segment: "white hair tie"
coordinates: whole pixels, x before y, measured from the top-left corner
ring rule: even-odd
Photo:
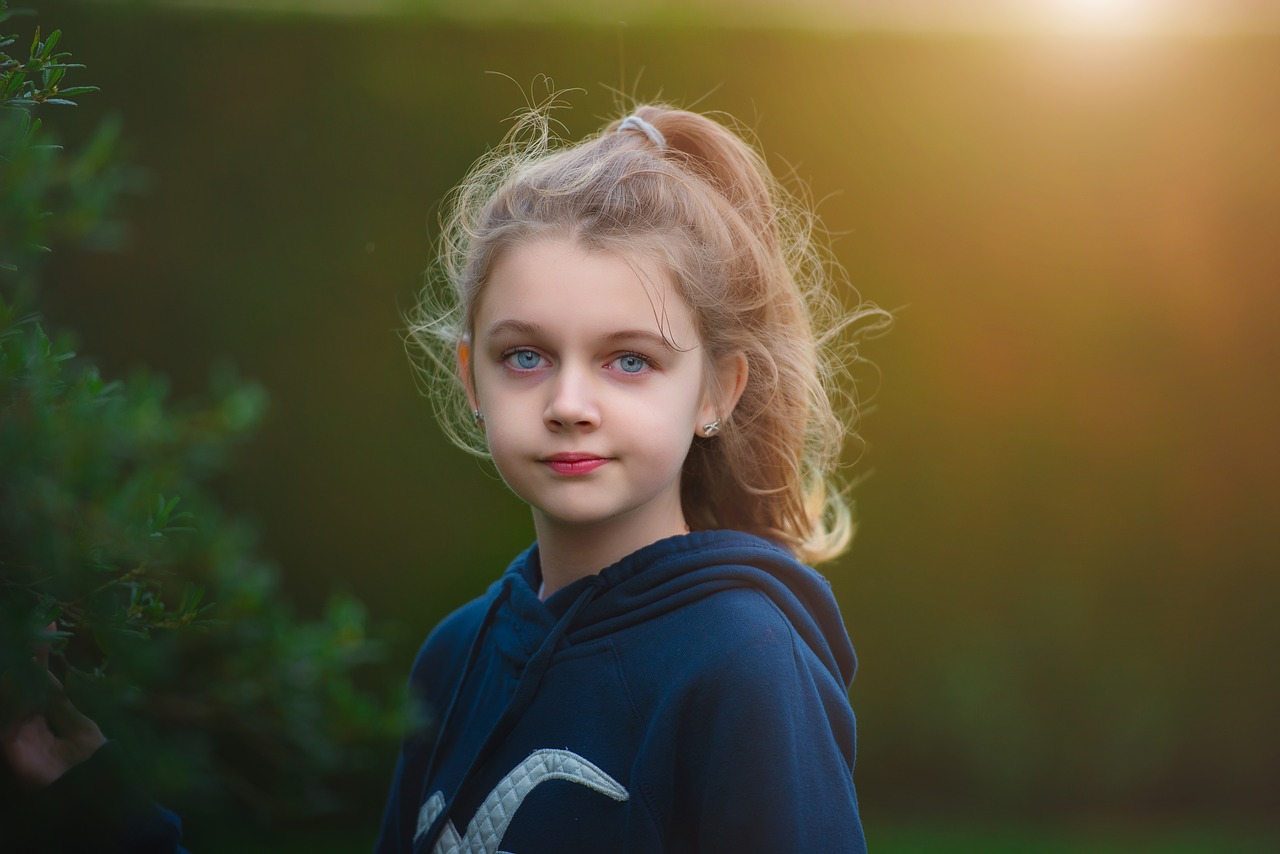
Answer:
[[[659,150],[664,150],[666,146],[666,140],[660,131],[649,122],[637,115],[633,114],[623,120],[616,129],[620,132],[626,130],[638,130],[648,137]]]

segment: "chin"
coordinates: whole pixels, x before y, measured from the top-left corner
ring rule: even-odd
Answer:
[[[616,516],[606,513],[602,513],[598,509],[575,511],[562,508],[555,510],[539,508],[540,513],[547,521],[560,526],[587,528],[612,521]]]

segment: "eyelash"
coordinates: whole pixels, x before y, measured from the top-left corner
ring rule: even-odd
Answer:
[[[624,352],[619,355],[610,361],[610,365],[617,363],[624,359],[628,359],[632,358],[640,360],[644,368],[640,371],[633,372],[621,371],[624,375],[633,376],[645,373],[645,369],[650,370],[654,370],[657,366],[653,360],[643,354],[632,352]]]
[[[521,367],[515,363],[515,358],[521,354],[526,353],[531,353],[535,355],[540,359],[545,360],[544,356],[531,348],[523,347],[518,348],[513,348],[503,353],[501,357],[501,362],[505,365],[519,372],[528,372],[542,366],[540,365],[530,368]]]

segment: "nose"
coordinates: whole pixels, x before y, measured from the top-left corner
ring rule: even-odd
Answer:
[[[598,426],[600,421],[600,407],[591,378],[586,370],[569,366],[563,366],[549,385],[550,395],[544,413],[544,422],[551,431],[559,431],[573,428],[591,430]]]

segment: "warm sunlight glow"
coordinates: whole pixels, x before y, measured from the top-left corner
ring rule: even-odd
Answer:
[[[1049,6],[1048,10],[1060,24],[1076,30],[1103,32],[1130,32],[1144,30],[1154,25],[1153,0],[1042,0]]]

